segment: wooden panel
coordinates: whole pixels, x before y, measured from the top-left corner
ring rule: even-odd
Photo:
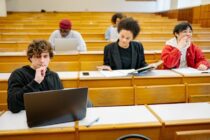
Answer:
[[[176,132],[175,140],[209,140],[210,136],[210,130],[193,130],[191,131],[180,131]]]
[[[78,79],[64,79],[62,80],[61,80],[64,87],[65,88],[77,88],[78,86]]]
[[[79,71],[80,68],[79,63],[80,62],[50,62],[49,67],[52,71]],[[18,63],[13,62],[9,63],[5,62],[6,63],[0,63],[1,68],[0,71],[2,73],[6,73],[11,72],[18,68],[20,68],[25,65],[30,65],[30,62],[16,62]]]
[[[135,90],[136,100],[136,104],[148,104],[165,103],[169,103],[184,102],[186,101],[185,86],[180,84],[181,85],[170,85],[152,86],[137,86]]]
[[[182,77],[154,77],[156,78],[152,77],[145,77],[137,76],[139,77],[135,77],[134,82],[135,85],[137,86],[141,86],[156,85],[167,85],[176,84],[180,84],[184,83],[182,81]]]
[[[191,95],[210,95],[210,84],[208,83],[198,83],[196,84],[190,84],[186,85],[188,86],[188,94]]]
[[[112,88],[89,88],[89,92],[88,90],[89,96],[94,106],[109,106],[126,105],[134,105],[134,91],[133,87],[116,87]]]
[[[210,4],[206,5],[203,5],[191,8],[181,9],[177,10],[173,10],[165,12],[159,13],[160,14],[164,16],[166,16],[170,18],[175,18],[179,20],[184,20],[188,21],[192,23],[197,23],[201,24],[202,27],[210,27],[210,21],[209,23],[210,15],[209,13],[210,9],[209,11]]]
[[[124,87],[133,86],[132,81],[132,79],[130,78],[112,78],[108,79],[80,79],[79,82],[79,87],[87,87],[91,88],[104,87]]]
[[[95,52],[91,53],[86,52],[88,53],[86,54],[81,53],[80,56],[80,61],[103,61],[103,57],[104,57],[103,51],[100,53]]]
[[[0,110],[7,110],[7,91],[5,90],[0,90]]]
[[[51,71],[79,71],[80,69],[80,67],[79,62],[50,62],[49,67],[51,69],[53,70]]]
[[[189,102],[210,102],[210,95],[190,95],[189,98]]]
[[[181,131],[194,130],[209,129],[210,129],[210,123],[202,123],[198,124],[194,123],[195,124],[191,123],[193,124],[185,124],[179,125],[181,124],[176,124],[172,126],[165,126],[163,133],[164,134],[162,138],[161,136],[161,140],[174,140],[175,138],[175,134],[177,131]]]
[[[36,128],[38,129],[21,130],[17,131],[18,130],[9,131],[5,131],[0,133],[0,139],[3,140],[36,140],[56,140],[60,139],[65,140],[69,140],[69,139],[73,140],[77,139],[75,137],[75,131],[74,133],[73,128],[59,128],[51,129],[53,128],[45,129],[40,129]]]
[[[83,130],[79,130],[79,134],[80,140],[111,140],[115,140],[119,137],[126,134],[134,134],[132,133],[138,134],[142,134],[152,139],[153,140],[159,140],[160,134],[160,129],[158,128],[153,127],[137,128],[115,128],[114,126],[110,128],[105,128],[104,130],[103,126],[101,129]]]
[[[0,72],[3,73],[10,73],[15,70],[15,69],[20,68],[25,65],[30,65],[30,62],[18,62],[14,63],[16,62],[9,63],[5,62],[6,63],[1,63],[0,65],[1,67]]]
[[[183,77],[184,82],[191,84],[196,83],[209,83],[210,79],[210,76],[208,75],[204,76],[200,75],[201,76],[193,76]]]
[[[8,81],[6,80],[0,80],[0,86],[1,84],[0,89],[1,90],[7,90],[8,86]]]
[[[83,61],[85,62],[80,62],[80,70],[83,71],[96,71],[97,70],[97,66],[99,66],[103,65],[103,61]]]

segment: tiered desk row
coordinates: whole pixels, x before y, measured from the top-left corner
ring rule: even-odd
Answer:
[[[88,52],[72,53],[68,52],[64,53],[57,53],[55,54],[53,59],[52,59],[49,67],[54,71],[85,71],[87,70],[92,71],[97,70],[96,67],[102,65],[103,63],[103,51],[86,51]],[[0,52],[0,73],[6,73],[11,72],[17,68],[18,68],[25,65],[30,64],[26,56],[26,52],[24,51],[22,52]],[[151,50],[149,51],[144,51],[145,55],[146,62],[148,63],[152,63],[156,62],[160,60],[161,50]],[[210,60],[210,51],[208,50],[204,50],[205,57]]]
[[[31,41],[0,41],[0,51],[3,52],[7,52],[22,51],[27,50],[27,48],[29,44]],[[162,40],[158,40],[152,39],[154,40],[149,39],[151,40],[140,40],[140,41],[143,45],[145,50],[162,50],[165,44],[165,41],[167,40],[160,39]],[[105,46],[112,42],[110,42],[103,40],[88,40],[90,41],[86,41],[87,49],[89,51],[103,51]],[[209,50],[210,42],[209,40],[205,39],[203,40],[194,40],[194,43],[202,49],[205,50]],[[137,42],[139,41],[137,40],[136,40]],[[40,39],[42,39],[41,37]]]
[[[4,18],[0,18],[0,51],[21,51],[26,50],[28,44],[31,40],[38,39],[49,39],[50,34],[53,30],[58,29],[58,24],[61,19],[65,18],[69,18],[73,24],[72,29],[79,31],[82,35],[87,45],[88,51],[99,50],[103,50],[104,46],[110,43],[104,40],[104,34],[106,30],[110,25],[110,20],[113,13],[42,13],[11,13],[8,17]],[[141,26],[141,31],[140,35],[135,40],[140,41],[143,43],[145,50],[162,50],[166,40],[167,40],[173,37],[172,31],[173,31],[174,26],[179,22],[175,19],[170,19],[153,14],[128,13],[124,13],[129,17],[134,17],[134,19],[138,20]],[[198,24],[193,24],[193,38],[195,43],[203,49],[209,49],[210,43],[209,38],[210,40],[210,28],[203,28]]]
[[[37,140],[46,140],[44,139],[53,140],[61,139],[65,140],[69,139],[74,140],[114,140],[123,135],[128,134],[142,134],[154,140],[174,140],[182,136],[178,133],[185,133],[188,129],[188,138],[190,135],[189,131],[197,130],[201,130],[208,133],[202,133],[202,138],[209,138],[210,120],[210,103],[183,103],[181,104],[175,104],[153,105],[126,106],[122,107],[100,107],[88,108],[86,117],[83,120],[75,122],[70,122],[48,126],[38,127],[32,128],[28,128],[26,119],[26,115],[25,111],[21,111],[21,112],[17,114],[13,114],[8,111],[4,112],[0,117],[0,140],[26,140],[30,139]],[[89,127],[86,126],[90,124],[94,119],[99,118],[99,120]],[[200,139],[193,139],[196,140],[202,140]]]
[[[58,72],[64,86],[64,88],[89,87],[89,97],[92,101],[95,106],[113,106],[126,105],[149,104],[172,103],[187,102],[210,101],[209,86],[210,74],[200,73],[202,72],[192,73],[188,74],[187,72],[178,72],[170,70],[155,70],[136,76],[131,75],[120,77],[121,76],[113,77],[107,77],[99,71],[84,71],[89,72],[89,75],[83,75],[83,71],[77,72]],[[1,83],[0,92],[0,110],[7,110],[7,97],[8,79],[11,73],[0,73],[0,85]]]

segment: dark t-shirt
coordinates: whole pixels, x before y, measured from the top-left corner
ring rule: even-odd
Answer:
[[[47,68],[46,74],[44,79],[40,84],[38,83],[34,80],[35,76],[35,70],[33,69],[29,66],[25,66],[23,67],[18,69],[13,72],[12,73],[8,81],[8,100],[7,98],[8,104],[8,109],[13,112],[16,113],[20,111],[21,110],[25,109],[23,97],[24,93],[40,91],[52,90],[63,89],[63,86],[59,77],[57,73],[53,72],[48,69]]]
[[[121,61],[122,65],[122,69],[131,69],[132,55],[132,50],[130,46],[127,48],[123,48],[118,45],[120,56]]]

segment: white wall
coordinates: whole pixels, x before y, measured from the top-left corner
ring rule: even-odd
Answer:
[[[47,11],[98,11],[117,12],[115,11],[122,12],[155,12],[156,10],[156,3],[155,1],[145,2],[139,2],[135,1],[131,2],[132,1],[118,0],[6,0],[7,6],[7,10],[10,11],[41,11],[39,10],[44,9]]]
[[[210,0],[202,0],[201,5],[203,5],[210,4]]]
[[[178,0],[178,9],[190,7],[193,7],[201,5],[201,0]]]
[[[178,0],[171,0],[170,8],[173,9],[177,9],[178,7]]]
[[[0,0],[0,16],[3,17],[7,16],[6,4],[5,0]]]
[[[172,8],[170,8],[171,2],[171,0],[157,0],[156,7],[156,11],[166,11],[170,9]]]

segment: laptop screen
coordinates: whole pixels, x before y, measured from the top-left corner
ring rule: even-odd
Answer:
[[[69,89],[55,90],[45,91],[26,93],[24,95],[24,103],[26,111],[27,121],[29,127],[51,125],[61,123],[74,121],[83,119],[86,115],[87,102],[87,98],[88,88],[77,88],[73,89]]]
[[[73,38],[56,38],[55,41],[55,52],[65,52],[78,51],[77,47],[79,44],[78,40]]]

